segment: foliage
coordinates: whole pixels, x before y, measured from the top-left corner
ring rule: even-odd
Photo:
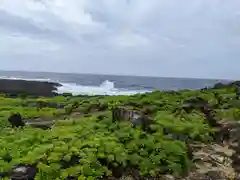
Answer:
[[[45,174],[48,178],[53,179],[59,178],[64,179],[68,177],[89,177],[100,178],[113,175],[113,170],[122,168],[126,170],[129,168],[134,167],[138,169],[142,175],[146,175],[153,176],[159,173],[168,171],[180,174],[188,168],[188,161],[186,152],[186,148],[183,142],[171,140],[158,133],[148,134],[139,129],[133,129],[129,123],[122,124],[122,123],[113,124],[109,118],[99,122],[97,119],[92,118],[70,123],[69,125],[58,125],[51,130],[47,131],[36,129],[26,128],[23,130],[15,129],[5,132],[5,136],[0,138],[0,155],[2,159],[0,162],[0,172],[5,172],[11,169],[14,165],[21,164],[36,164],[40,171],[37,176],[39,180]]]
[[[238,108],[230,108],[232,109],[228,109],[218,110],[217,115],[217,116],[222,118],[223,119],[230,120],[234,120],[239,121],[240,119],[240,109]]]
[[[133,169],[138,172],[140,177],[157,177],[161,174],[169,173],[167,174],[181,175],[189,171],[191,167],[191,160],[188,156],[187,145],[188,142],[202,142],[206,143],[212,140],[211,135],[214,130],[205,123],[203,113],[195,111],[189,114],[182,112],[182,104],[187,99],[195,97],[200,97],[207,101],[212,108],[216,111],[216,115],[218,119],[240,120],[240,102],[235,95],[235,89],[230,87],[224,87],[220,89],[212,89],[189,91],[191,90],[164,92],[156,91],[151,93],[141,94],[130,96],[58,96],[51,98],[31,98],[27,97],[21,98],[10,98],[0,95],[0,174],[5,173],[12,169],[15,165],[21,164],[36,165],[38,172],[36,178],[40,180],[51,179],[99,179],[109,177],[125,176],[130,173]],[[137,109],[150,116],[153,120],[149,131],[144,131],[139,128],[134,128],[130,122],[122,122],[112,123],[111,108],[122,106],[132,109]],[[25,119],[34,121],[35,118],[43,118],[47,117],[54,120],[64,119],[67,115],[67,120],[58,121],[50,130],[35,129],[27,126],[22,129],[11,129],[7,120],[10,114],[18,111]],[[82,114],[92,116],[87,118],[83,116],[72,119],[72,114],[76,112]],[[107,116],[104,118],[97,118],[101,115]]]

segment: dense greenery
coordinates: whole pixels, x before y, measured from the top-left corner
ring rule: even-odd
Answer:
[[[187,99],[198,96],[206,100],[215,111],[215,115],[218,119],[239,120],[240,116],[240,102],[236,96],[236,92],[235,88],[227,87],[223,87],[219,89],[214,89],[194,91],[166,92],[155,92],[130,96],[95,96],[91,97],[85,96],[73,97],[69,96],[59,96],[51,98],[8,98],[3,95],[0,98],[0,173],[4,173],[8,172],[16,165],[23,164],[36,166],[38,170],[36,178],[40,180],[63,179],[98,179],[110,177],[134,176],[149,177],[157,177],[163,174],[172,174],[179,176],[187,174],[191,168],[192,163],[188,153],[187,142],[211,142],[214,129],[207,124],[202,113],[196,109],[196,110],[188,114],[182,110],[182,103]],[[112,123],[111,109],[117,106],[123,106],[127,108],[140,110],[150,116],[153,120],[149,131],[143,131],[140,127],[133,128],[131,122],[122,122]],[[28,127],[17,129],[10,128],[7,118],[14,112],[19,112],[23,117],[29,121],[33,121],[37,118],[59,120],[51,129],[45,130]],[[104,115],[105,118],[99,118],[99,115]],[[164,133],[167,128],[168,134]]]

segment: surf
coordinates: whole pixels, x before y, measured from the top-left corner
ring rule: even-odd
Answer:
[[[46,82],[59,84],[59,86],[54,87],[57,89],[53,92],[60,94],[69,93],[73,95],[108,95],[112,96],[121,95],[131,95],[140,94],[148,92],[151,92],[148,90],[131,90],[120,88],[116,88],[114,82],[107,80],[103,81],[99,86],[88,86],[75,83],[67,83],[59,81],[49,79],[31,78],[12,77],[2,76],[0,79],[19,80],[29,81]]]
[[[150,91],[142,90],[131,90],[116,88],[114,82],[113,82],[106,80],[103,82],[102,82],[100,86],[86,86],[80,85],[73,83],[59,83],[63,86],[57,87],[57,93],[61,93],[59,94],[66,93],[70,93],[74,95],[109,95],[113,96],[120,95],[132,95],[136,94],[149,92]]]

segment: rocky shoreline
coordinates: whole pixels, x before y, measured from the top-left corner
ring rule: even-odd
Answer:
[[[0,79],[0,94],[4,94],[8,97],[16,97],[20,96],[22,97],[26,96],[43,97],[53,97],[59,95],[57,92],[57,88],[63,85],[59,84],[61,83],[42,81],[29,80],[25,80],[17,79],[18,80],[12,79]],[[229,87],[240,86],[240,81],[235,81],[227,84],[217,83],[212,87],[206,89],[216,89]],[[70,93],[65,93],[62,95],[71,96],[73,95]],[[202,88],[205,89],[207,88]]]
[[[0,179],[76,179],[137,180],[159,179],[168,180],[239,180],[240,174],[240,97],[240,82],[234,82],[227,84],[217,84],[213,87],[199,90],[167,91],[158,91],[130,96],[70,96],[66,94],[50,98],[45,96],[54,96],[59,84],[55,83],[18,80],[0,80],[1,101],[0,106]]]
[[[61,86],[61,84],[52,82],[35,81],[21,80],[1,79],[0,80],[0,93],[6,94],[6,95],[10,97],[23,96],[37,96],[52,97],[58,94],[56,92],[57,88],[57,87]]]

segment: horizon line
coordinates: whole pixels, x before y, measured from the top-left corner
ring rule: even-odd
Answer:
[[[127,76],[149,78],[161,78],[178,79],[191,79],[206,80],[210,80],[227,81],[239,81],[236,79],[226,79],[218,78],[220,79],[215,78],[211,78],[193,77],[181,77],[165,76],[161,76],[141,75],[123,74],[114,74],[96,73],[88,73],[68,72],[62,72],[44,71],[40,71],[22,70],[6,70],[0,69],[0,72],[15,72],[32,73],[50,73],[55,74],[53,73],[60,74],[70,74],[87,75],[95,75],[112,76]]]

